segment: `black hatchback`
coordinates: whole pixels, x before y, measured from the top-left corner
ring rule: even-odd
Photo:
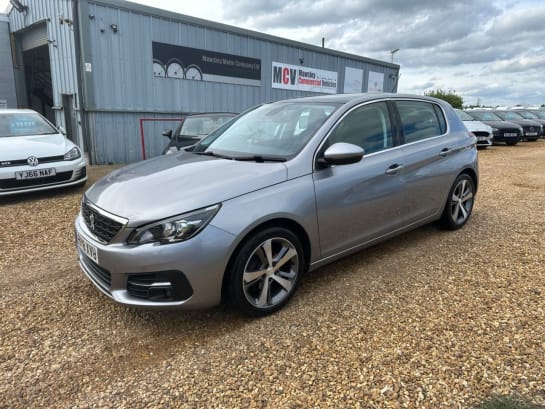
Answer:
[[[504,142],[509,145],[516,145],[523,137],[524,132],[521,126],[511,122],[505,121],[491,110],[469,110],[464,111],[477,120],[482,122],[492,127],[493,131],[493,143],[500,142]]]

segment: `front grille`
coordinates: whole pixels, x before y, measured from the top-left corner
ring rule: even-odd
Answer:
[[[27,160],[28,159],[20,159],[16,160],[9,160],[0,162],[0,167],[24,166],[28,165]],[[54,156],[38,158],[39,164],[45,163],[60,162],[64,161],[64,155],[60,155],[58,156]]]
[[[81,253],[81,260],[85,267],[88,273],[92,275],[92,276],[105,290],[109,290],[111,286],[111,273],[97,264],[87,256]]]
[[[494,136],[503,137],[506,135],[504,134],[516,134],[517,137],[520,136],[520,130],[518,129],[512,128],[514,129],[503,129],[499,130],[496,132],[494,132]],[[513,136],[508,136],[508,138],[511,137],[515,137]]]
[[[109,243],[121,229],[124,225],[100,213],[83,201],[82,204],[82,215],[86,225],[93,234],[105,243]]]
[[[36,178],[30,179],[23,179],[19,180],[15,179],[0,179],[0,189],[15,189],[31,187],[36,186],[53,184],[68,181],[72,178],[73,171],[69,171],[67,172],[60,172],[53,176]]]
[[[490,136],[489,132],[483,131],[473,131],[473,134],[477,137],[488,137]]]

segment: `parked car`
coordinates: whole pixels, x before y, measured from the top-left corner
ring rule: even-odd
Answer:
[[[538,122],[541,126],[541,138],[545,137],[544,126],[545,128],[545,111],[542,111],[525,109],[513,108],[515,109],[511,109],[516,112],[520,115],[525,119],[535,121],[533,122]]]
[[[455,111],[458,116],[463,122],[467,129],[474,134],[477,140],[477,147],[485,148],[493,144],[493,134],[492,127],[474,119],[474,118],[465,112],[459,109],[455,109]]]
[[[83,185],[87,181],[86,166],[86,161],[78,147],[64,136],[62,130],[56,128],[50,122],[35,111],[19,109],[2,109],[0,113],[0,196],[10,195],[20,193],[57,188],[64,186]]]
[[[535,121],[531,120],[525,119],[518,113],[514,111],[504,110],[495,110],[494,113],[505,121],[508,121],[517,124],[523,128],[523,135],[521,139],[525,139],[530,141],[534,141],[538,140],[543,131],[542,125]]]
[[[190,146],[195,144],[214,130],[237,115],[233,113],[207,113],[203,114],[196,114],[188,116],[183,120],[174,132],[170,129],[164,131],[163,136],[169,137],[170,141],[164,150],[162,154],[169,154],[177,152],[182,148]]]
[[[522,138],[524,131],[519,125],[511,122],[502,120],[500,117],[490,110],[466,110],[465,112],[477,120],[492,127],[493,133],[493,143],[504,142],[508,145],[516,145]]]
[[[281,308],[293,295],[302,274],[398,234],[437,220],[447,229],[458,229],[465,225],[471,215],[478,184],[476,139],[465,127],[448,103],[429,97],[389,94],[345,94],[296,99],[265,104],[238,116],[190,149],[140,162],[115,171],[92,186],[84,195],[80,214],[75,222],[80,264],[85,274],[98,289],[119,303],[144,307],[187,309],[209,307],[227,300],[251,315],[266,315]]]

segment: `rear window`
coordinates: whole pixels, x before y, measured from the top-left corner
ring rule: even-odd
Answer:
[[[441,109],[437,104],[421,101],[394,101],[400,115],[405,143],[410,143],[426,139],[444,134],[447,128],[445,119]]]
[[[0,137],[11,137],[22,136],[39,135],[54,134],[58,132],[53,128],[37,113],[0,113]]]

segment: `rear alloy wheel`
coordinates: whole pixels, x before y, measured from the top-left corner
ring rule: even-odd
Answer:
[[[442,216],[441,223],[443,227],[452,230],[458,229],[465,225],[471,215],[474,202],[475,192],[475,186],[471,177],[466,174],[461,174],[456,179],[449,193],[448,199]]]
[[[236,260],[230,275],[229,292],[231,299],[243,312],[256,316],[263,316],[278,310],[284,306],[295,291],[299,278],[305,267],[302,246],[298,237],[289,230],[282,228],[270,228],[261,231],[244,243],[236,256]]]

